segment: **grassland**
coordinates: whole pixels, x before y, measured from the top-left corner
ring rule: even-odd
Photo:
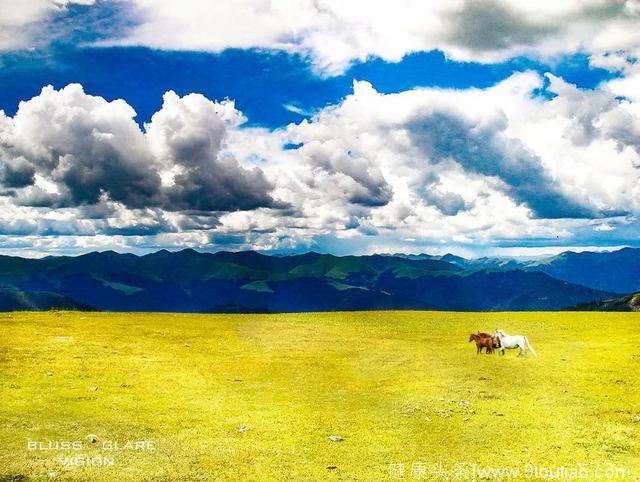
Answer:
[[[593,475],[598,468],[622,467],[629,471],[626,480],[640,480],[640,394],[637,387],[640,370],[640,315],[605,313],[496,313],[378,312],[271,315],[190,315],[79,313],[0,313],[0,480],[388,480],[392,474],[405,480],[436,479],[470,480],[470,467],[523,467],[530,463],[542,468],[583,467]],[[470,332],[497,328],[528,335],[539,357],[518,359],[513,351],[504,357],[480,355],[467,340]],[[129,450],[126,441],[151,441],[154,450]],[[81,450],[60,449],[63,442],[82,441]],[[341,435],[342,442],[329,441],[328,435]],[[119,450],[105,450],[105,446],[119,444]],[[93,443],[85,437],[95,434]]]

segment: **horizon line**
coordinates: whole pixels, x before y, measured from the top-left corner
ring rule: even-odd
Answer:
[[[369,253],[354,253],[338,254],[331,252],[322,252],[311,249],[307,251],[293,252],[278,252],[265,250],[247,249],[231,250],[227,249],[207,250],[200,247],[183,247],[174,249],[166,247],[150,250],[120,250],[112,248],[102,250],[98,249],[72,254],[51,254],[16,248],[0,248],[0,256],[12,257],[24,259],[66,258],[76,258],[92,254],[97,254],[113,253],[119,255],[131,255],[137,257],[143,257],[163,252],[175,254],[187,251],[191,251],[201,254],[213,255],[223,253],[254,253],[270,257],[288,257],[301,256],[310,254],[327,255],[340,258],[353,256],[354,257],[389,256],[404,257],[408,256],[428,256],[436,258],[442,258],[446,256],[453,256],[469,260],[475,260],[491,258],[510,259],[542,259],[566,253],[611,253],[627,249],[640,249],[640,248],[628,245],[617,245],[615,246],[590,246],[526,247],[489,247],[489,249],[509,251],[526,250],[537,252],[529,254],[499,254],[476,256],[465,255],[456,253],[457,250],[443,250],[442,254],[431,252],[427,250],[410,252],[396,251],[377,251]]]

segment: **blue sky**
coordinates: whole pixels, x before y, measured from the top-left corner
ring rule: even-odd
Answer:
[[[162,1],[27,0],[14,16],[0,20],[0,197],[7,214],[0,221],[1,250],[35,256],[106,248],[142,252],[159,248],[256,249],[271,252],[329,251],[341,254],[386,251],[452,251],[470,255],[556,251],[568,247],[637,245],[636,186],[640,147],[636,80],[638,45],[620,33],[638,27],[637,12],[629,6],[574,3],[540,8],[534,25],[526,6],[508,1],[464,2],[457,10],[446,2],[409,2],[401,8],[385,2],[361,12],[330,0],[314,3],[302,0],[286,8],[245,0],[238,6],[189,0],[180,6]]]
[[[577,54],[548,63],[521,57],[500,63],[488,64],[447,60],[441,51],[433,51],[408,54],[400,62],[390,62],[377,58],[356,64],[340,75],[327,77],[315,74],[309,60],[298,54],[266,51],[229,49],[219,53],[162,51],[141,47],[79,47],[61,42],[42,51],[6,53],[3,57],[3,67],[0,73],[0,106],[9,115],[14,115],[19,102],[38,95],[43,86],[50,84],[59,89],[70,83],[81,83],[87,92],[110,100],[122,98],[136,109],[138,122],[148,122],[152,114],[161,107],[163,93],[170,89],[181,95],[196,92],[214,100],[234,99],[238,107],[248,118],[250,124],[273,128],[300,121],[301,115],[286,109],[286,105],[296,106],[306,113],[313,113],[328,105],[338,103],[351,92],[353,79],[370,81],[380,93],[395,93],[419,87],[485,88],[505,79],[515,72],[535,70],[541,73],[552,72],[581,87],[592,88],[617,75],[601,68],[590,68],[587,55]]]

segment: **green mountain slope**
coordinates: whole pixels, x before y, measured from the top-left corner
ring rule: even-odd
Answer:
[[[77,310],[87,310],[86,306],[71,299],[65,296],[53,293],[37,292],[27,292],[4,288],[0,288],[0,311],[18,311],[25,310],[36,311],[54,309]]]
[[[269,256],[254,252],[237,252],[203,253],[188,249],[178,252],[161,251],[141,257],[110,251],[79,256],[38,259],[0,257],[0,283],[8,292],[3,309],[46,309],[57,304],[116,311],[235,312],[385,309],[512,310],[553,310],[610,297],[611,293],[561,281],[541,272],[503,269],[463,269],[461,258],[446,256],[451,262],[429,256],[337,256],[314,253],[292,256]]]

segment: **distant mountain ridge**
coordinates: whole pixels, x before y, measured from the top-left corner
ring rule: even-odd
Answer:
[[[50,257],[39,259],[0,256],[0,289],[32,299],[23,305],[0,296],[0,309],[47,309],[58,306],[117,311],[221,312],[283,312],[382,309],[485,310],[553,310],[613,297],[615,291],[576,283],[550,274],[554,271],[575,279],[583,272],[561,256],[546,262],[524,263],[519,261],[488,258],[471,260],[456,256],[404,255],[337,256],[312,252],[289,256],[269,256],[252,251],[207,253],[186,249],[175,253],[164,250],[142,256],[112,252],[94,252],[75,257]],[[587,281],[598,283],[608,278],[601,276]]]
[[[529,263],[525,269],[541,271],[559,279],[601,290],[617,293],[628,293],[640,291],[640,249],[634,248],[625,248],[610,252],[565,252],[553,257]]]
[[[467,259],[450,254],[441,256],[397,254],[393,256],[407,257],[411,259],[415,257],[443,260],[452,263],[465,270],[512,270],[539,271],[561,280],[595,289],[614,293],[623,294],[640,291],[640,248],[623,248],[615,251],[593,252],[575,252],[569,251],[556,255],[534,260],[524,260],[505,257],[487,257],[475,259]]]

